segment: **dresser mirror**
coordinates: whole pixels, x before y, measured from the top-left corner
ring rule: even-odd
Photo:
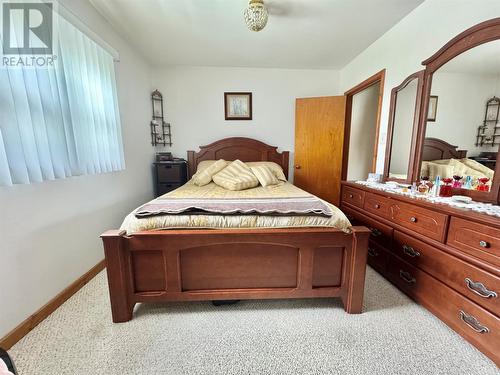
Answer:
[[[423,77],[424,71],[419,71],[406,78],[400,85],[393,88],[391,92],[390,111],[386,147],[386,155],[384,175],[385,180],[389,180],[408,183],[410,184],[413,179],[410,166],[412,165],[415,151],[415,142],[416,134],[415,130],[418,126],[419,117],[423,85]]]
[[[432,183],[438,175],[452,186],[454,195],[467,195],[478,201],[498,202],[500,180],[498,152],[500,141],[500,124],[498,120],[498,108],[495,104],[500,96],[500,19],[494,19],[475,26],[457,36],[434,55],[423,63],[426,67],[424,78],[425,86],[420,120],[413,175],[413,182],[420,176],[428,177]]]

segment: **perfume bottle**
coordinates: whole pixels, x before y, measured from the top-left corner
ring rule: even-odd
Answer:
[[[436,176],[433,187],[432,186],[431,192],[431,196],[436,197],[440,195],[440,190],[441,186],[440,181],[440,176]]]
[[[464,185],[463,183],[463,188],[466,189],[471,190],[472,188],[472,180],[471,176],[467,176]]]
[[[416,182],[413,182],[411,187],[410,189],[410,193],[414,195],[415,194],[417,193],[417,187]]]
[[[429,192],[429,187],[428,183],[429,177],[425,176],[423,176],[422,175],[420,184],[417,189],[419,194],[425,195],[426,194]]]
[[[487,183],[490,179],[486,177],[484,177],[478,179],[478,183],[477,190],[479,191],[488,192],[489,190],[489,185],[487,185]]]
[[[462,188],[462,176],[454,175],[453,178],[453,183],[452,187],[455,188]]]
[[[451,184],[453,180],[452,178],[443,178],[442,182],[443,180],[444,185],[442,186],[441,187],[439,196],[444,197],[451,197],[453,194],[452,190],[452,186]]]

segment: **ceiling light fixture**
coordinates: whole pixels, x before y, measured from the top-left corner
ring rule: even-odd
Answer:
[[[249,0],[248,7],[244,11],[244,18],[247,25],[250,30],[255,31],[259,31],[263,29],[266,25],[268,20],[268,11],[264,4],[264,0]]]

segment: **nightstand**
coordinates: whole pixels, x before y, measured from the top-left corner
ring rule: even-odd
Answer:
[[[153,170],[155,185],[155,196],[157,197],[175,189],[179,187],[187,182],[187,162],[183,159],[172,160],[174,161],[153,162]]]

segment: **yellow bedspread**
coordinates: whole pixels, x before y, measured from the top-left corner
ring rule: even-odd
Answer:
[[[187,214],[173,215],[162,215],[139,219],[135,217],[135,210],[126,217],[120,228],[130,234],[140,231],[164,229],[207,228],[221,229],[266,228],[319,227],[333,227],[349,233],[351,224],[341,210],[325,201],[334,214],[330,217],[314,216],[275,216],[253,215],[191,215]],[[309,196],[310,194],[289,183],[284,183],[266,187],[259,186],[255,188],[239,191],[226,190],[212,182],[207,185],[200,187],[190,181],[177,189],[165,195],[171,198],[254,198],[276,198]]]

